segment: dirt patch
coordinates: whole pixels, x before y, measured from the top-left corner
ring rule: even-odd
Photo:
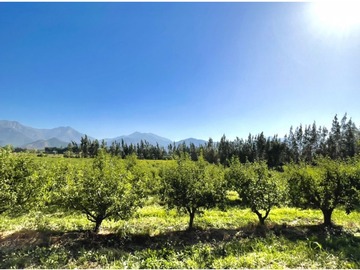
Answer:
[[[23,230],[19,231],[12,231],[2,232],[0,235],[0,248],[9,248],[13,249],[16,248],[20,249],[25,248],[31,246],[45,246],[50,244],[52,240],[52,235],[47,232],[38,231],[32,230]]]

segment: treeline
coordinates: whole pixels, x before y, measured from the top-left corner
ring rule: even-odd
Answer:
[[[122,158],[135,154],[139,159],[160,160],[169,159],[168,154],[165,149],[157,144],[154,146],[145,140],[141,140],[140,143],[134,144],[126,144],[123,139],[119,142],[115,141],[108,147],[103,139],[100,143],[97,139],[93,140],[89,139],[87,135],[83,136],[81,139],[80,144],[73,142],[65,149],[64,153],[66,157],[84,157],[84,158],[97,156],[100,149],[104,149],[105,151],[109,153],[113,156],[118,156]]]
[[[184,143],[179,145],[171,144],[166,149],[157,145],[152,145],[146,141],[142,141],[136,144],[126,144],[123,140],[120,142],[114,142],[108,147],[104,141],[90,140],[86,135],[81,140],[80,145],[73,141],[67,148],[62,151],[67,157],[95,157],[100,149],[104,149],[113,156],[118,156],[125,158],[126,156],[136,154],[139,159],[149,159],[154,160],[169,159],[173,159],[187,153],[193,161],[197,161],[201,154],[208,163],[220,164],[228,166],[230,161],[233,157],[237,157],[241,163],[259,161],[265,161],[270,168],[279,168],[285,164],[291,162],[297,163],[304,161],[311,164],[316,156],[327,156],[333,159],[352,157],[359,153],[360,149],[359,139],[360,141],[359,131],[353,121],[345,114],[339,122],[337,115],[333,119],[330,131],[325,127],[317,126],[315,122],[311,125],[299,126],[295,128],[291,127],[289,133],[284,136],[284,138],[280,138],[276,135],[272,137],[265,137],[263,132],[255,136],[250,134],[247,139],[241,139],[237,137],[234,141],[228,140],[224,134],[221,138],[219,142],[214,142],[211,137],[205,145],[195,146],[192,142],[189,146]]]
[[[359,132],[355,124],[351,119],[347,119],[347,114],[339,121],[336,115],[333,120],[331,129],[329,130],[325,127],[317,127],[315,122],[311,125],[299,126],[295,128],[291,127],[288,135],[281,139],[276,135],[271,138],[266,138],[263,133],[255,136],[249,135],[246,140],[237,138],[233,141],[226,140],[225,134],[221,139],[220,143],[214,147],[211,142],[203,148],[204,156],[209,162],[215,163],[217,161],[227,166],[232,157],[238,157],[242,163],[249,161],[251,162],[263,160],[267,162],[268,166],[272,168],[278,168],[287,163],[293,162],[298,163],[302,161],[312,163],[315,157],[322,156],[334,159],[350,157],[354,157],[360,151],[359,142]]]
[[[135,154],[138,159],[155,160],[165,160],[174,159],[186,153],[190,156],[191,160],[196,161],[202,155],[207,162],[214,164],[221,164],[229,167],[229,162],[233,157],[237,157],[241,163],[260,161],[265,161],[270,168],[280,168],[285,164],[292,162],[298,163],[302,161],[311,164],[315,157],[323,156],[333,159],[342,159],[355,156],[360,150],[360,134],[354,122],[345,114],[340,121],[335,114],[330,131],[325,127],[317,126],[315,122],[311,125],[300,125],[294,128],[290,127],[289,133],[282,138],[280,138],[276,135],[272,137],[266,137],[263,132],[257,135],[250,135],[245,139],[236,138],[235,140],[228,140],[224,134],[218,142],[214,142],[211,137],[204,145],[197,146],[192,143],[188,145],[184,143],[177,145],[175,143],[168,145],[167,149],[157,144],[153,145],[145,140],[141,140],[138,144],[128,144],[121,140],[120,142],[114,141],[108,146],[105,141],[92,140],[86,135],[82,137],[80,143],[74,142],[70,143],[66,148],[48,147],[45,148],[45,154],[62,154],[66,157],[91,158],[96,157],[100,149],[104,149],[109,154],[123,158]],[[24,149],[15,148],[15,152],[19,152],[24,151]]]

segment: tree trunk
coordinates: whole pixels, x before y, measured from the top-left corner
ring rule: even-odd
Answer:
[[[262,216],[259,212],[256,212],[257,215],[259,220],[260,225],[264,225],[265,223],[265,218],[263,217]]]
[[[102,222],[104,220],[102,218],[98,218],[97,220],[96,218],[94,230],[92,230],[96,233],[98,233]]]
[[[264,225],[265,223],[265,218],[260,216],[259,215],[259,219],[260,225]]]
[[[264,217],[263,217],[261,213],[255,209],[253,209],[253,211],[258,217],[260,225],[264,225],[265,223],[265,221],[270,211],[267,211]]]
[[[188,230],[192,230],[193,226],[193,223],[195,215],[196,210],[191,210],[190,209],[189,214],[190,217]]]
[[[324,221],[323,225],[326,226],[332,226],[332,224],[331,217],[334,209],[330,209],[332,208],[328,209],[321,209],[323,214]]]

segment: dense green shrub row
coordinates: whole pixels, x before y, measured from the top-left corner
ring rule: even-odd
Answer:
[[[173,161],[165,161],[157,163],[141,162],[133,155],[129,156],[124,160],[101,151],[94,159],[85,159],[81,160],[67,159],[36,158],[30,155],[13,153],[4,147],[0,152],[0,213],[8,211],[14,212],[33,208],[38,209],[54,207],[83,213],[94,225],[94,231],[98,231],[103,220],[110,218],[125,219],[131,216],[136,208],[141,206],[148,195],[158,195],[162,202],[170,208],[176,208],[187,213],[189,217],[189,230],[193,227],[194,218],[201,210],[216,207],[225,208],[229,200],[227,195],[229,191],[237,191],[238,197],[234,202],[241,207],[248,207],[257,215],[260,224],[264,224],[273,207],[283,205],[320,209],[324,218],[324,225],[328,226],[332,225],[331,216],[335,208],[343,206],[348,214],[359,205],[360,175],[360,159],[356,157],[345,160],[332,160],[328,158],[317,158],[311,165],[303,163],[285,165],[282,172],[269,169],[265,162],[242,163],[235,157],[230,160],[228,167],[208,163],[200,156],[198,161],[193,161],[186,154]]]

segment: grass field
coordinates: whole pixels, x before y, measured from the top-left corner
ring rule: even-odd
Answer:
[[[360,212],[355,212],[347,215],[342,211],[336,209],[333,218],[335,225],[332,229],[326,229],[321,226],[322,216],[320,211],[289,208],[273,209],[265,227],[257,227],[257,217],[247,209],[230,208],[224,212],[216,209],[205,211],[202,216],[195,217],[196,230],[186,232],[188,217],[173,210],[168,211],[154,202],[150,202],[144,207],[138,210],[132,219],[125,221],[104,221],[99,235],[90,232],[93,226],[82,214],[53,212],[48,214],[36,212],[14,217],[2,215],[0,221],[0,268],[245,268],[360,268]]]

